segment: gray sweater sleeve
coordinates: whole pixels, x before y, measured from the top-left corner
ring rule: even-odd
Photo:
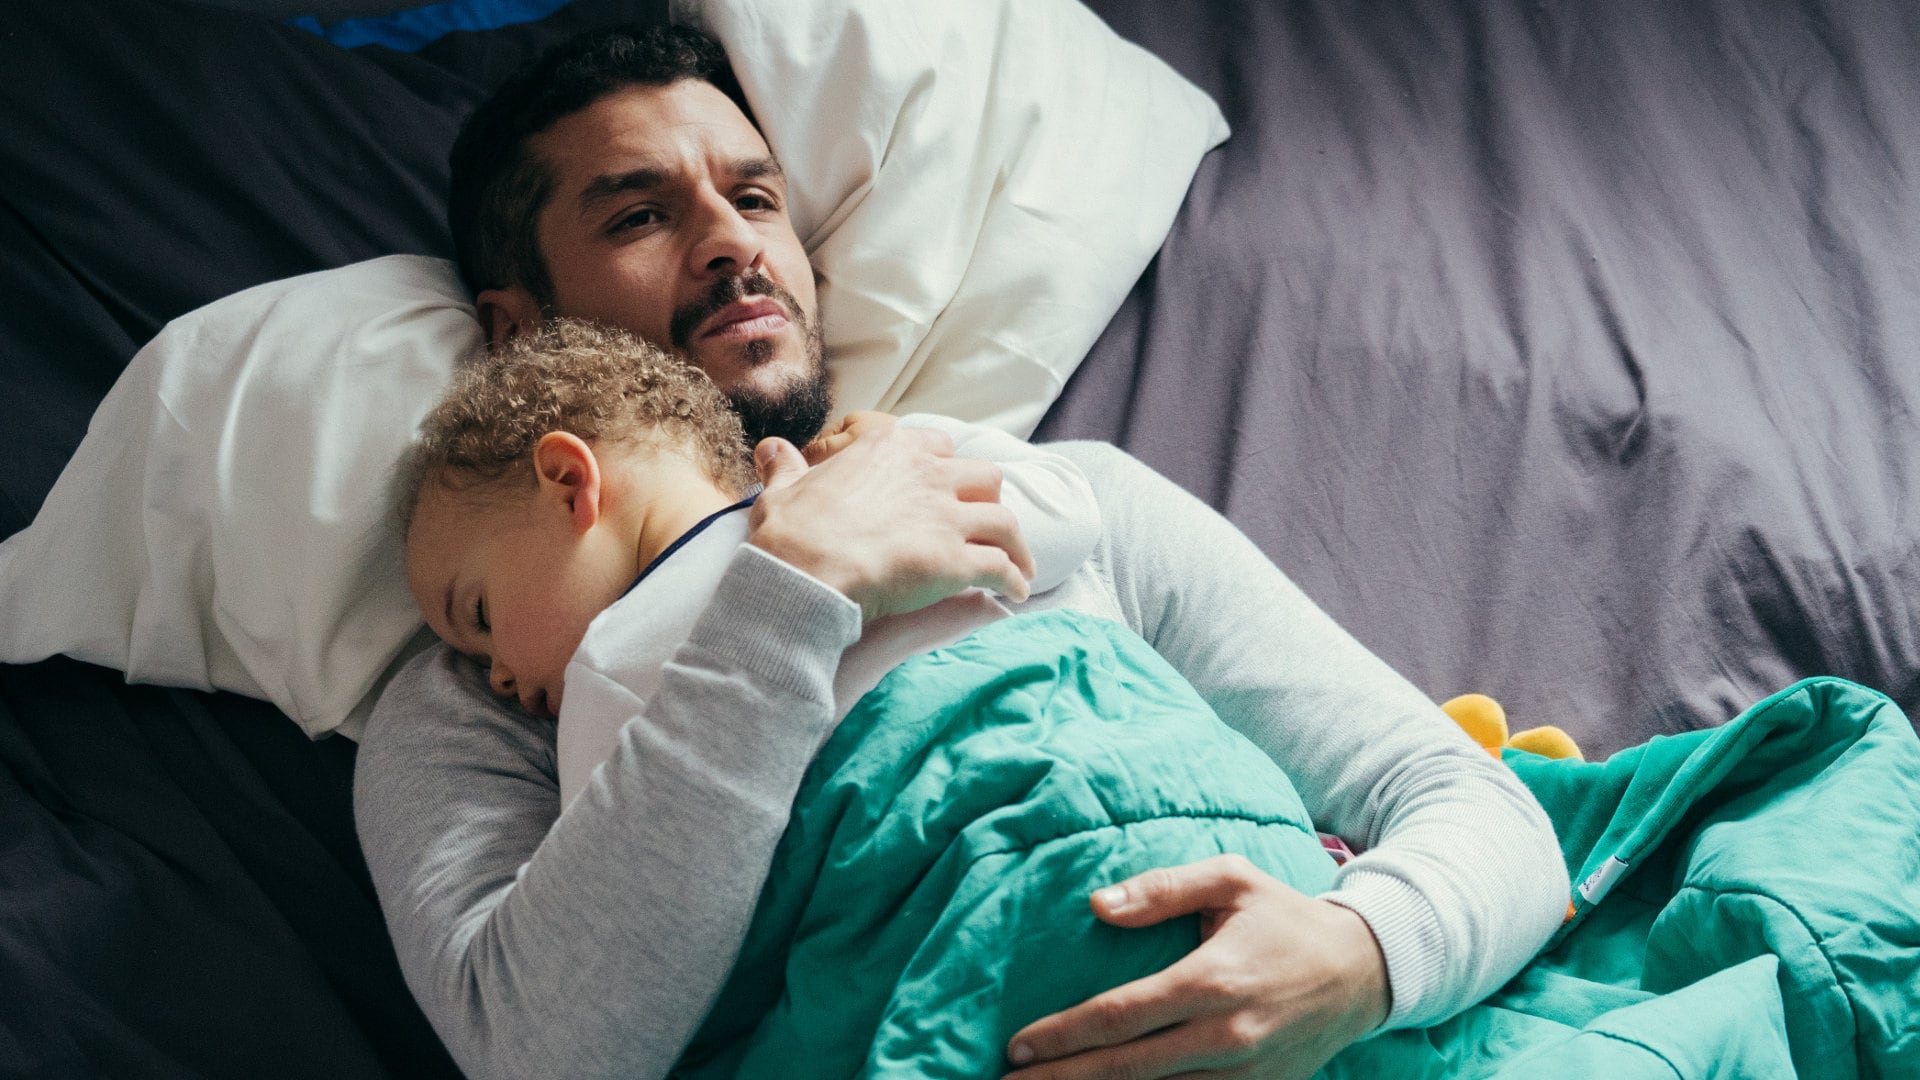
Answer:
[[[420,656],[395,678],[375,708],[359,753],[354,792],[358,830],[408,984],[461,1067],[472,1077],[664,1076],[716,995],[737,952],[804,769],[831,727],[833,678],[841,651],[859,635],[859,610],[838,593],[748,546],[739,553],[715,599],[671,664],[642,724],[625,724],[616,751],[593,785],[561,816],[551,723],[533,719],[491,697],[480,670],[442,645]]]
[[[1518,971],[1560,924],[1569,897],[1568,879],[1551,825],[1531,793],[1460,730],[1433,702],[1338,626],[1228,521],[1172,483],[1110,445],[1064,442],[1049,446],[1080,465],[1100,502],[1107,533],[1093,564],[1107,568],[1127,621],[1195,685],[1223,719],[1254,741],[1289,773],[1320,829],[1340,835],[1364,854],[1344,866],[1327,898],[1360,913],[1383,947],[1393,1001],[1386,1027],[1420,1027],[1442,1020],[1487,995]]]

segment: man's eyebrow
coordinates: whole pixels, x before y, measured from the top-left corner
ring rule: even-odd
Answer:
[[[598,203],[623,194],[650,191],[664,185],[669,179],[668,170],[652,166],[643,166],[624,172],[597,176],[582,189],[579,200],[582,210],[588,212]],[[784,170],[772,156],[758,156],[731,160],[723,168],[737,180],[748,180],[784,177]]]
[[[578,200],[583,210],[590,210],[596,203],[626,193],[651,190],[662,185],[667,179],[666,170],[655,167],[641,167],[621,173],[597,176],[584,187]]]
[[[739,179],[747,180],[765,178],[784,178],[784,170],[776,160],[770,156],[741,159],[732,163],[732,170]]]

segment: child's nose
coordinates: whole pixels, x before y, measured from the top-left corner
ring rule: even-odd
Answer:
[[[495,694],[501,696],[515,696],[515,681],[511,673],[503,664],[496,660],[490,667],[490,685]]]

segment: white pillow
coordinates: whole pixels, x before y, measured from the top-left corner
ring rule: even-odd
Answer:
[[[85,437],[29,528],[0,543],[0,660],[21,664],[59,653],[124,670],[132,681],[230,691],[270,699],[314,737],[340,726],[421,624],[405,585],[402,550],[388,505],[393,467],[457,362],[482,340],[469,300],[446,260],[394,256],[251,288],[176,319],[137,354],[96,411]]]
[[[1028,436],[1165,239],[1202,155],[1227,137],[1227,126],[1213,100],[1156,57],[1121,38],[1076,0],[815,0],[674,0],[673,18],[701,27],[722,41],[764,134],[789,177],[789,210],[823,280],[820,296],[838,408],[940,413]]]
[[[722,40],[788,178],[797,225],[822,276],[822,315],[841,408],[938,412],[1029,434],[1163,240],[1202,154],[1226,135],[1217,107],[1158,60],[1123,41],[1072,0],[924,3],[902,0],[714,0],[695,15]],[[59,652],[124,670],[133,681],[230,690],[271,700],[312,735],[356,732],[383,674],[423,631],[407,590],[388,486],[395,464],[459,359],[481,341],[468,296],[445,260],[395,256],[260,286],[178,318],[137,355],[98,409],[85,439],[30,527],[0,545],[0,662],[29,663]]]

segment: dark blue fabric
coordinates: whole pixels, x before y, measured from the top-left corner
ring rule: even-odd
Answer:
[[[377,44],[402,52],[413,52],[451,32],[489,30],[542,19],[566,5],[571,0],[448,0],[387,15],[351,19],[325,25],[315,16],[298,16],[287,21],[291,25],[318,35],[345,49]]]

